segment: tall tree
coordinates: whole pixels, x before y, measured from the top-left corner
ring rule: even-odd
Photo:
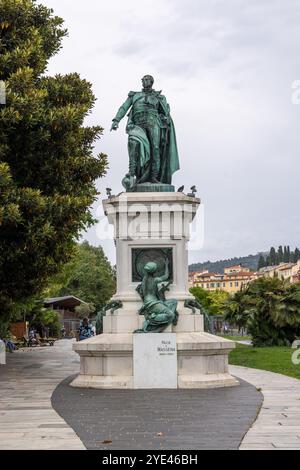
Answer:
[[[258,268],[258,270],[266,266],[266,262],[264,256],[261,254],[259,258],[257,270]]]
[[[115,272],[104,253],[101,246],[96,247],[92,246],[85,242],[76,246],[76,254],[70,262],[66,264],[62,271],[52,279],[52,281],[44,294],[46,296],[55,296],[74,295],[84,301],[94,306],[97,312],[111,297],[114,294],[116,285]]]
[[[270,261],[271,266],[276,265],[276,252],[274,247],[271,247],[269,255]]]
[[[283,256],[284,258],[283,249],[281,245],[280,245],[278,249],[278,261],[279,263],[283,262]]]
[[[83,122],[93,107],[95,100],[90,84],[75,73],[50,77],[45,75],[48,60],[59,51],[62,41],[67,32],[63,27],[63,20],[53,15],[53,11],[31,0],[0,0],[0,80],[4,81],[6,89],[6,104],[0,106],[0,291],[1,313],[7,320],[16,303],[40,291],[50,276],[57,272],[64,263],[70,259],[79,232],[94,222],[89,208],[98,195],[94,181],[105,174],[107,162],[104,153],[93,157],[93,144],[102,132],[102,127],[84,127]]]
[[[286,263],[287,261],[287,252],[286,247],[284,244],[283,253],[283,262]]]

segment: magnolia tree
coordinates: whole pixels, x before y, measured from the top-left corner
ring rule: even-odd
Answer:
[[[105,174],[107,162],[104,154],[93,156],[93,144],[102,132],[101,126],[87,127],[82,124],[96,101],[90,84],[75,73],[50,77],[45,74],[48,60],[59,51],[62,41],[67,32],[63,27],[63,20],[53,15],[53,11],[31,0],[0,0],[0,81],[5,87],[5,96],[0,105],[0,321],[7,322],[16,305],[39,292],[45,285],[49,276],[53,276],[71,257],[74,245],[79,232],[94,222],[89,208],[98,196],[94,181]]]

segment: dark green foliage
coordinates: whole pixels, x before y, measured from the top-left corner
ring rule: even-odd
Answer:
[[[241,265],[254,271],[257,269],[258,261],[259,261],[260,253],[259,253],[255,255],[250,255],[243,257],[236,257],[224,260],[221,260],[213,262],[209,261],[202,263],[194,263],[189,266],[189,270],[190,272],[194,271],[198,271],[207,270],[210,272],[219,273],[224,273],[224,268],[236,265]]]
[[[276,265],[277,260],[276,259],[276,252],[274,247],[271,247],[269,255],[269,258],[271,265]]]
[[[300,250],[297,248],[296,248],[293,255],[293,262],[298,262],[296,261],[300,260]]]
[[[105,174],[107,164],[105,155],[93,156],[93,144],[103,131],[101,127],[84,127],[83,122],[96,101],[90,84],[75,73],[64,76],[48,77],[44,75],[48,60],[60,49],[62,39],[67,33],[62,26],[63,20],[54,16],[52,11],[31,0],[0,0],[0,79],[5,82],[7,93],[6,105],[0,105],[0,296],[2,322],[8,320],[16,304],[40,292],[49,277],[56,273],[71,257],[78,233],[93,222],[89,208],[98,195],[94,181]]]
[[[196,299],[209,315],[222,315],[223,313],[224,306],[229,297],[228,293],[222,290],[208,291],[200,287],[191,287],[190,292]]]
[[[300,333],[300,284],[290,285],[277,278],[268,278],[262,277],[252,282],[243,290],[237,293],[229,300],[225,306],[225,317],[231,324],[236,324],[240,327],[246,327],[248,332],[252,337],[254,346],[258,346],[289,345]]]
[[[36,302],[30,313],[26,315],[26,318],[29,322],[29,326],[35,328],[38,333],[42,336],[44,332],[43,327],[49,327],[49,336],[55,336],[55,337],[59,336],[61,326],[58,312],[52,309],[47,308],[43,307],[43,302]]]
[[[278,249],[278,263],[284,262],[283,261],[283,249],[281,245],[280,245]]]
[[[265,256],[261,255],[259,258],[257,270],[263,267],[274,266],[284,262],[288,263],[289,262],[293,263],[297,262],[300,258],[300,250],[296,247],[293,253],[288,245],[283,248],[280,245],[277,251],[277,253],[274,247],[271,248],[269,253]]]
[[[210,302],[209,301],[208,294],[209,292],[204,289],[200,287],[192,287],[191,289],[190,287],[190,292],[204,309],[207,311],[208,311],[209,306]]]
[[[258,263],[258,270],[262,268],[263,267],[265,267],[265,258],[262,256],[264,255],[260,255]]]
[[[73,295],[88,303],[93,305],[93,310],[96,312],[103,307],[115,292],[116,285],[115,272],[104,253],[102,247],[94,247],[88,244],[88,242],[84,242],[76,247],[76,252],[73,258],[64,268],[60,274],[55,277],[46,292],[47,297],[58,296]]]

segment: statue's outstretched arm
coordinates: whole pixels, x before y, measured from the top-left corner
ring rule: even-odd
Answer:
[[[118,127],[118,125],[121,120],[126,114],[130,108],[132,104],[132,95],[130,92],[126,101],[125,101],[119,109],[116,115],[113,119],[113,123],[111,129],[112,130],[116,130]]]
[[[159,277],[156,278],[156,282],[160,283],[161,282],[167,281],[169,278],[169,261],[170,260],[166,259],[165,264],[165,274],[163,276]]]

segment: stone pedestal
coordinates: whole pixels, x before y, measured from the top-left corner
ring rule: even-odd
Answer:
[[[120,195],[103,201],[104,209],[109,221],[113,225],[117,256],[117,290],[112,300],[119,300],[124,305],[112,314],[108,312],[103,322],[103,334],[75,344],[74,349],[80,356],[81,366],[79,376],[73,381],[72,386],[100,388],[133,388],[138,383],[134,381],[133,352],[133,331],[141,327],[144,319],[137,313],[143,302],[135,289],[141,281],[142,276],[141,267],[148,261],[155,261],[161,270],[164,270],[165,258],[169,259],[171,284],[165,298],[177,299],[179,318],[176,326],[169,326],[163,333],[176,333],[177,357],[177,388],[204,388],[236,385],[238,382],[228,374],[228,353],[236,346],[233,342],[204,332],[203,317],[198,310],[194,313],[183,305],[186,300],[193,299],[188,290],[188,264],[187,243],[189,239],[189,227],[200,203],[199,198],[189,197],[182,193],[162,192],[133,192]],[[138,334],[144,336],[149,334]]]
[[[133,341],[133,333],[124,334],[118,333],[116,334],[105,334],[77,343],[74,348],[80,356],[80,373],[71,384],[76,387],[99,388],[111,388],[130,389],[134,388]],[[234,342],[203,332],[193,333],[176,333],[177,353],[177,388],[212,388],[238,385],[237,380],[228,374],[228,354],[234,347]]]

